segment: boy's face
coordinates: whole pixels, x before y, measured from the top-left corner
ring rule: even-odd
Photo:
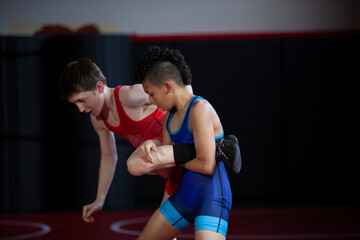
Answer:
[[[168,106],[169,106],[169,102],[167,99],[167,89],[165,85],[164,85],[160,88],[154,85],[147,79],[142,83],[145,92],[149,95],[149,100],[163,110],[166,111],[170,110]]]
[[[87,91],[81,92],[74,94],[68,98],[69,103],[74,103],[78,108],[80,112],[87,113],[89,113],[95,116],[96,116],[100,115],[101,111],[101,103],[102,99],[100,94],[97,90],[92,91]]]

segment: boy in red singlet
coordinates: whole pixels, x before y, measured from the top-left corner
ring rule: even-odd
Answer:
[[[153,104],[149,102],[149,97],[144,91],[141,84],[137,84],[130,86],[119,86],[115,88],[109,88],[105,77],[97,65],[89,59],[82,59],[67,64],[62,73],[59,82],[59,94],[60,98],[65,99],[77,106],[80,112],[86,113],[90,113],[90,118],[94,129],[98,135],[100,143],[101,155],[97,194],[95,201],[83,207],[83,221],[90,223],[94,221],[93,215],[101,210],[103,206],[114,175],[117,159],[118,159],[114,134],[115,133],[128,140],[134,147],[138,148],[145,140],[154,140],[156,144],[161,145],[162,137],[162,122],[165,112]],[[177,190],[181,182],[181,175],[176,170],[172,172],[166,183],[166,190],[164,194],[164,201],[170,195]],[[147,171],[147,174],[152,173],[156,173],[162,176],[168,176],[170,170],[163,167]],[[194,145],[190,146],[184,146],[183,152],[188,154],[188,160],[195,158]],[[176,161],[172,155],[172,162]],[[190,92],[192,86],[188,86]],[[221,151],[221,145],[218,150]]]

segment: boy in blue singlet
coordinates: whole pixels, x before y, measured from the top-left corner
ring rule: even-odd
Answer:
[[[145,164],[151,164],[157,161],[161,161],[161,147],[168,145],[190,143],[195,143],[196,157],[191,161],[177,164],[183,166],[182,171],[183,179],[179,190],[168,199],[161,206],[152,216],[138,239],[173,239],[191,223],[195,223],[195,239],[225,239],[227,230],[229,215],[232,204],[232,195],[229,180],[223,162],[215,162],[216,141],[221,141],[224,135],[223,129],[219,118],[215,110],[208,101],[187,91],[185,86],[191,83],[191,73],[182,56],[178,50],[161,49],[157,47],[151,47],[140,60],[135,69],[135,80],[141,82],[145,91],[157,106],[168,112],[164,118],[163,131],[163,146],[158,147],[150,141],[144,143],[142,147],[137,150]],[[180,156],[183,152],[174,146],[173,151],[174,156]]]

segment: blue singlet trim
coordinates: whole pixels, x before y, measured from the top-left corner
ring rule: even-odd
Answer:
[[[168,199],[160,206],[160,211],[165,218],[166,218],[168,222],[174,226],[174,227],[180,231],[184,231],[186,228],[186,227],[190,225],[190,222],[187,221],[173,206]]]
[[[226,237],[227,229],[228,228],[228,224],[226,220],[211,216],[197,216],[195,220],[195,232],[199,230],[208,230],[220,233],[221,234]]]

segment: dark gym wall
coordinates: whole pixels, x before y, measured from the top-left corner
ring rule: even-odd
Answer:
[[[360,157],[358,151],[360,144],[358,137],[360,133],[359,118],[359,96],[357,92],[360,75],[359,69],[360,39],[359,35],[352,37],[342,37],[307,39],[290,39],[284,42],[284,90],[284,115],[285,119],[284,126],[284,139],[285,175],[284,190],[287,196],[308,201],[330,202],[334,201],[359,203],[360,187],[359,166],[358,161]]]
[[[44,69],[46,62],[44,58],[44,46],[47,40],[43,37],[0,37],[1,55],[1,105],[0,122],[1,138],[0,142],[1,152],[0,160],[1,178],[1,212],[21,212],[30,210],[37,211],[42,211],[46,200],[43,196],[46,191],[47,169],[45,160],[46,152],[46,130],[43,125],[46,124],[45,109],[43,102],[45,89],[43,82],[46,73]]]
[[[189,63],[193,70],[194,92],[208,99],[217,111],[223,124],[225,134],[235,134],[241,144],[241,148],[244,161],[243,172],[239,175],[230,175],[234,201],[243,200],[255,195],[276,196],[280,191],[281,166],[280,123],[280,96],[281,92],[279,40],[267,40],[255,39],[253,40],[235,40],[188,42],[179,42],[178,46],[183,52],[185,56],[190,55]]]
[[[239,175],[229,175],[233,192],[234,203],[247,201],[257,195],[266,196],[278,195],[280,191],[281,165],[280,108],[281,83],[280,74],[280,40],[255,40],[212,40],[156,42],[135,42],[134,47],[134,61],[136,62],[149,46],[154,45],[176,49],[180,50],[191,69],[193,80],[192,87],[195,94],[204,97],[213,105],[220,117],[226,134],[235,134],[241,143],[242,154],[244,159],[243,172]],[[261,167],[257,166],[261,163]]]
[[[183,54],[192,71],[194,93],[208,99],[218,112],[226,134],[235,134],[239,139],[244,162],[242,172],[238,175],[229,174],[233,192],[234,207],[249,204],[350,204],[358,202],[360,193],[358,172],[359,126],[357,83],[359,76],[359,36],[355,34],[347,36],[293,38],[283,38],[163,41],[131,42],[129,36],[70,36],[47,38],[41,37],[19,38],[1,37],[1,127],[1,203],[0,213],[59,211],[80,211],[82,206],[95,199],[100,154],[98,140],[87,115],[79,113],[76,107],[57,98],[57,82],[61,71],[66,63],[82,57],[89,57],[97,63],[108,79],[108,85],[131,84],[133,66],[149,46],[156,45],[179,49]],[[105,205],[105,209],[117,209],[147,207],[156,208],[160,202],[165,181],[157,176],[132,177],[128,174],[125,163],[126,159],[134,149],[129,143],[117,136],[119,160],[115,177]]]
[[[342,36],[327,36],[224,40],[199,40],[139,42],[134,42],[134,63],[150,45],[156,45],[179,49],[183,54],[192,71],[194,93],[208,99],[216,109],[222,121],[226,134],[234,133],[239,139],[244,160],[242,172],[238,175],[230,174],[234,200],[235,204],[350,204],[359,203],[360,189],[360,178],[357,173],[360,169],[357,159],[360,159],[357,149],[360,145],[358,138],[359,132],[359,97],[356,91],[360,74],[358,70],[360,49],[360,35]]]
[[[57,108],[52,108],[48,114],[52,119],[56,119],[58,126],[55,131],[48,131],[53,133],[51,139],[56,139],[49,152],[49,156],[56,155],[56,161],[53,161],[50,167],[52,173],[48,191],[51,195],[49,201],[52,205],[48,209],[58,209],[57,202],[66,193],[65,203],[60,210],[74,209],[81,209],[84,204],[90,203],[95,199],[96,195],[100,154],[100,148],[97,135],[93,129],[88,115],[79,113],[76,106],[65,101],[61,101],[55,93],[57,89],[57,82],[62,70],[67,63],[83,57],[89,58],[96,62],[107,79],[109,87],[114,87],[120,84],[131,84],[130,70],[131,58],[131,44],[129,36],[104,36],[94,35],[92,36],[72,36],[54,37],[49,44],[48,57],[50,64],[49,77],[52,81],[47,99],[51,99],[51,103],[47,102],[50,107],[56,104]],[[109,193],[105,209],[112,208],[132,207],[133,178],[127,173],[125,161],[132,151],[132,146],[125,140],[117,136],[118,166],[113,184]],[[56,191],[51,191],[55,187]]]
[[[1,162],[2,182],[1,212],[9,213],[14,212],[68,211],[81,209],[83,205],[92,202],[96,196],[97,179],[100,156],[99,145],[97,136],[91,125],[89,116],[79,113],[77,108],[66,101],[60,100],[57,94],[57,85],[61,71],[68,62],[84,57],[90,58],[98,64],[107,78],[109,87],[113,87],[119,84],[131,84],[130,70],[131,58],[131,44],[129,36],[97,36],[70,36],[47,38],[42,37],[20,38],[13,38],[5,37],[1,38],[1,82],[2,88],[1,121],[1,143],[2,149]],[[111,190],[109,191],[106,208],[120,208],[133,206],[133,179],[128,173],[125,166],[125,159],[134,149],[127,141],[117,136],[117,142],[119,157],[118,169]]]

